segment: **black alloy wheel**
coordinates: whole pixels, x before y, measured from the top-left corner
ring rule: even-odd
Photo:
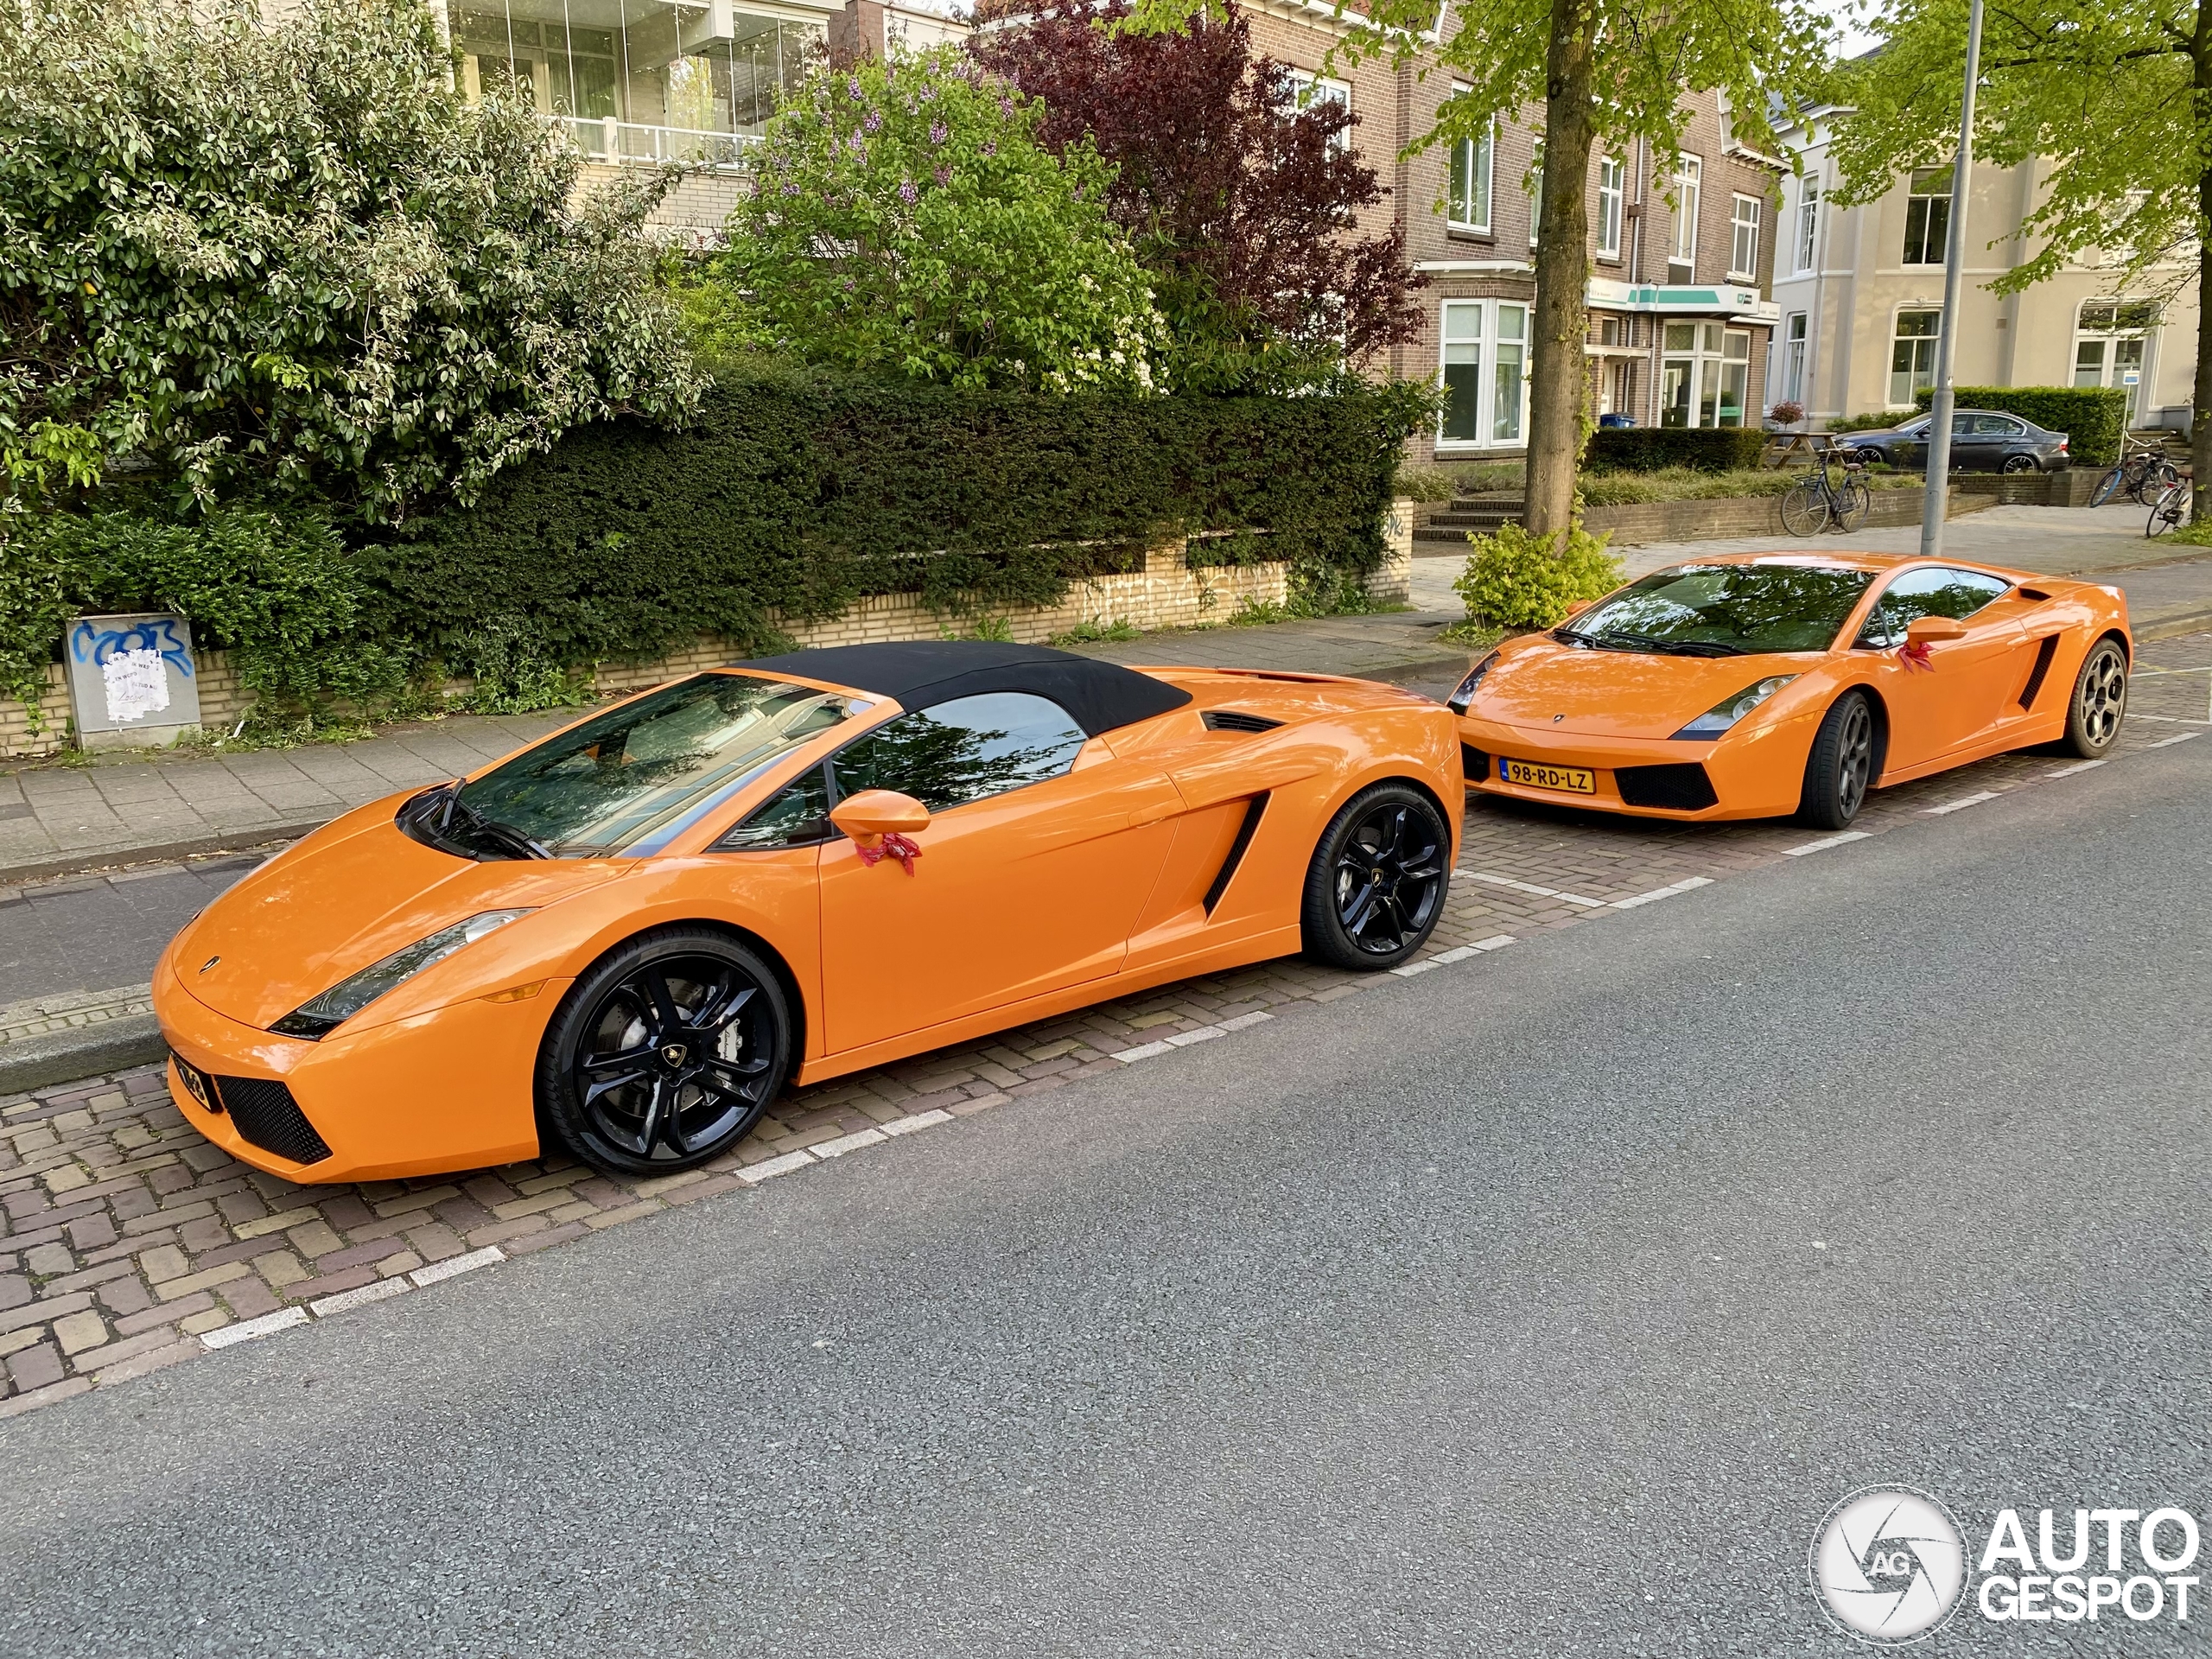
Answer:
[[[2128,685],[2128,665],[2125,651],[2117,640],[2107,636],[2093,647],[2080,670],[2069,704],[2065,741],[2071,752],[2084,759],[2098,759],[2108,753],[2116,740],[2125,714]]]
[[[1865,694],[1853,690],[1839,698],[1827,712],[1808,754],[1798,814],[1800,821],[1816,828],[1838,831],[1848,827],[1859,813],[1873,778],[1876,725],[1872,709]]]
[[[1362,971],[1389,969],[1408,959],[1425,943],[1440,917],[1449,872],[1450,836],[1441,813],[1425,794],[1407,784],[1384,783],[1363,791],[1338,812],[1321,837],[1309,867],[1302,908],[1302,932],[1307,952],[1339,966]]]
[[[756,954],[728,936],[702,929],[658,929],[626,943],[585,973],[563,1000],[542,1046],[537,1084],[541,1124],[578,1160],[613,1173],[656,1175],[689,1168],[728,1150],[749,1133],[782,1085],[791,1051],[790,1015],[777,976]]]
[[[2002,474],[2012,475],[2018,475],[2038,471],[2037,464],[2033,456],[2023,454],[2014,454],[2005,458],[2001,466]]]

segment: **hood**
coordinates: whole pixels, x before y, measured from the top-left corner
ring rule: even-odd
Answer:
[[[1549,732],[1611,737],[1666,739],[1719,703],[1771,674],[1802,672],[1808,659],[1802,652],[1708,658],[1575,648],[1538,635],[1506,648],[1479,686],[1468,712],[1470,718]]]
[[[388,813],[352,817],[318,832],[251,874],[210,905],[180,936],[169,952],[184,989],[226,1016],[262,1029],[359,969],[447,925],[486,910],[541,907],[617,876],[630,866],[613,861],[466,861],[416,842],[398,830]]]

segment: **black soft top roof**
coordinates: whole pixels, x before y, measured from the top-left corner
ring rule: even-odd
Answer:
[[[912,712],[953,699],[990,692],[1026,692],[1049,698],[1065,709],[1090,737],[1167,713],[1192,701],[1189,692],[1127,667],[1045,647],[982,641],[928,641],[830,647],[732,664],[733,667],[799,677],[893,698]]]

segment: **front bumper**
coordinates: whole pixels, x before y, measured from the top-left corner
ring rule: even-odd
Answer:
[[[482,1167],[537,1155],[533,1075],[542,1031],[570,981],[550,979],[534,998],[497,1003],[476,999],[353,1033],[342,1028],[317,1042],[278,1036],[233,1020],[192,996],[166,953],[154,976],[154,1012],[173,1054],[214,1079],[219,1098],[226,1083],[283,1086],[285,1099],[264,1086],[240,1092],[240,1110],[211,1110],[188,1088],[175,1063],[167,1068],[170,1096],[192,1127],[239,1160],[292,1181],[321,1183],[396,1178]],[[285,1097],[312,1134],[304,1139],[286,1113]],[[329,1154],[308,1162],[318,1141]]]
[[[1817,719],[1797,718],[1762,725],[1707,742],[1621,737],[1505,725],[1468,715],[1459,720],[1463,746],[1481,753],[1483,765],[1466,756],[1469,786],[1481,792],[1540,803],[1678,821],[1715,821],[1780,816],[1795,812],[1800,804],[1804,769]],[[1625,768],[1701,766],[1715,798],[1713,804],[1695,809],[1632,804],[1624,798],[1618,774]],[[1594,794],[1509,783],[1498,775],[1501,757],[1541,766],[1579,767],[1594,772]]]

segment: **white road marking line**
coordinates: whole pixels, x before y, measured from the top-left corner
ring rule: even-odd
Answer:
[[[953,1114],[941,1109],[934,1109],[926,1112],[888,1122],[880,1126],[883,1134],[888,1136],[898,1136],[911,1134],[938,1124],[953,1121]]]
[[[859,1130],[828,1141],[818,1143],[808,1148],[818,1160],[839,1157],[868,1147],[883,1143],[887,1138],[880,1129],[872,1128]]]
[[[2079,762],[2048,772],[2046,776],[2052,779],[2065,778],[2102,766],[2109,763],[2107,759],[2096,759]]]
[[[307,1306],[319,1319],[410,1292],[413,1287],[403,1274],[312,1301]]]
[[[1936,806],[1923,810],[1924,814],[1938,816],[1948,814],[1997,798],[2000,792],[1986,791]]]
[[[756,1185],[796,1171],[816,1161],[810,1151],[800,1149],[734,1172],[740,1179],[750,1185]]]
[[[1669,898],[1713,883],[1710,878],[1691,877],[1666,887],[1611,902],[1611,908],[1627,909]]]
[[[1388,970],[1395,976],[1408,977],[1446,966],[1503,947],[1516,942],[1515,935],[1497,935]]]
[[[1491,874],[1462,869],[1454,873],[1487,884],[1503,887],[1534,895],[1557,899],[1567,903],[1586,908],[1604,907],[1607,901],[1586,897]]]
[[[416,1270],[409,1275],[420,1288],[507,1259],[505,1254],[497,1244],[433,1263]]]
[[[2191,741],[2203,734],[2200,732],[2193,731],[2177,734],[2145,746],[2145,750],[2163,748]]]
[[[1258,1010],[1221,1022],[1221,1028],[1225,1032],[1237,1031],[1273,1019],[1272,1012],[1266,1010]]]
[[[1783,855],[1795,857],[1818,852],[1861,839],[1869,838],[1872,832],[1849,830],[1783,850]]]
[[[1168,1046],[1175,1047],[1185,1046],[1219,1038],[1227,1034],[1222,1027],[1216,1025],[1207,1025],[1169,1036],[1165,1040]]]
[[[1172,1046],[1162,1039],[1113,1053],[1110,1057],[1127,1064],[1132,1064],[1172,1052]]]
[[[200,1339],[205,1348],[213,1351],[263,1337],[308,1322],[309,1316],[305,1308],[295,1306],[281,1309],[274,1313],[202,1333]]]
[[[2145,720],[2165,723],[2174,723],[2197,726],[2202,726],[2211,722],[2182,717],[2158,715],[2138,711],[2130,713],[2128,718],[2134,720]]]

